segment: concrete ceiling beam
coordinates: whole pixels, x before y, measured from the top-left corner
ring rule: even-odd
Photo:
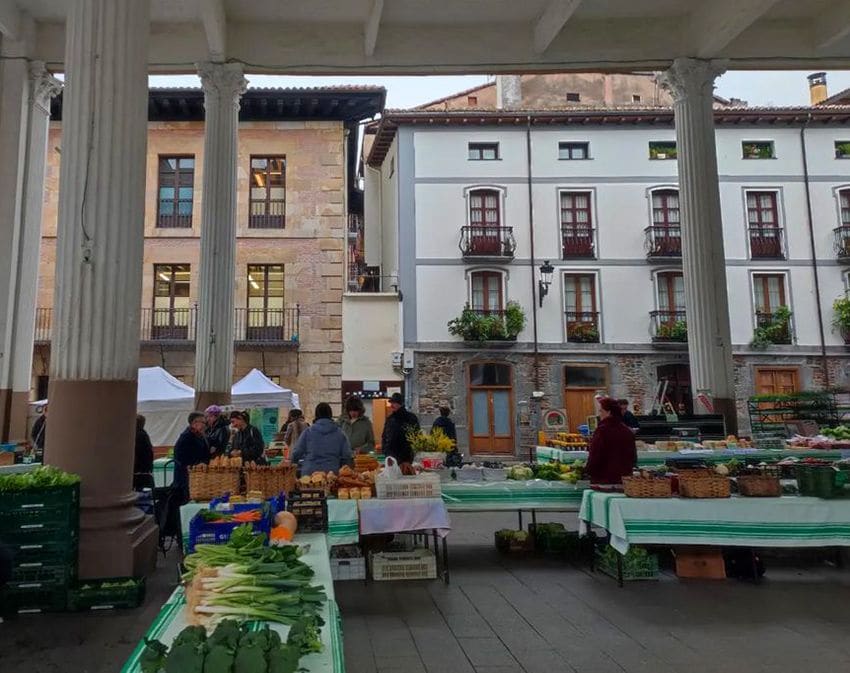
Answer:
[[[845,0],[839,0],[829,9],[813,20],[812,33],[814,43],[818,49],[827,49],[850,34],[850,4]]]
[[[717,0],[713,2],[705,2],[690,16],[687,45],[693,49],[693,54],[699,58],[710,58],[716,56],[776,4],[779,0]]]
[[[374,55],[376,45],[384,6],[384,0],[374,0],[373,4],[366,21],[365,26],[364,50],[366,56],[370,57]]]
[[[21,12],[15,0],[0,0],[0,34],[7,39],[15,40],[19,39],[21,26]]]
[[[548,49],[552,42],[562,30],[579,6],[583,0],[550,0],[535,24],[533,31],[533,49],[536,54],[542,54]]]
[[[200,0],[200,13],[205,33],[210,60],[214,62],[222,62],[226,60],[226,40],[227,24],[223,0]]]

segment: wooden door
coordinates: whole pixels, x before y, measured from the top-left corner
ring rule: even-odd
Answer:
[[[775,395],[796,393],[799,389],[798,374],[798,368],[776,368],[758,367],[756,370],[756,395]]]
[[[567,413],[569,428],[570,432],[578,432],[578,426],[586,424],[588,416],[596,415],[595,397],[597,393],[607,394],[608,380],[608,370],[607,365],[588,364],[581,363],[564,365],[564,407]]]
[[[578,425],[586,424],[588,416],[595,415],[596,411],[595,406],[595,390],[579,389],[568,389],[565,389],[565,406],[570,432],[578,432]]]
[[[469,365],[469,405],[470,451],[474,454],[513,454],[515,449],[513,407],[512,373],[509,365],[493,363],[477,363]]]

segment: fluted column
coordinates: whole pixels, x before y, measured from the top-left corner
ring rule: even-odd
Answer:
[[[42,223],[42,209],[51,99],[61,91],[62,84],[46,71],[44,63],[37,61],[29,64],[29,98],[27,110],[27,125],[21,207],[16,269],[17,285],[14,300],[12,338],[10,354],[11,368],[11,396],[9,438],[15,440],[26,438],[28,405],[31,386],[31,380]]]
[[[196,406],[202,409],[211,403],[229,404],[233,377],[234,305],[239,100],[247,85],[241,65],[204,63],[197,66],[205,97],[205,125],[201,233],[201,244],[196,345]]]
[[[147,52],[149,29],[149,2],[137,0],[73,0],[69,3],[65,48],[66,82],[63,104],[63,128],[51,362],[50,405],[45,460],[82,477],[80,572],[81,577],[129,576],[147,572],[155,561],[156,526],[136,508],[132,489],[140,320],[147,123]]]
[[[705,393],[713,400],[714,410],[725,415],[728,432],[735,432],[737,428],[726,272],[719,190],[713,110],[714,79],[725,70],[719,62],[680,58],[662,75],[662,83],[673,96],[677,142],[684,281],[685,285],[691,384],[694,394]],[[696,413],[708,413],[696,398],[694,404]]]

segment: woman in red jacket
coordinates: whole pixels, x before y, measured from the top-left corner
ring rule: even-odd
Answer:
[[[585,471],[593,484],[622,484],[622,477],[631,475],[637,463],[637,454],[634,434],[623,422],[621,409],[617,400],[610,398],[604,398],[599,401],[601,419],[591,439],[587,464]]]

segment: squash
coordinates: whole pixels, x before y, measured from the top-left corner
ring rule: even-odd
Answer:
[[[274,526],[270,532],[270,539],[269,541],[272,546],[277,546],[292,541],[294,534],[288,527],[282,526]]]
[[[276,514],[274,518],[275,524],[275,528],[281,528],[287,530],[289,533],[289,538],[291,540],[297,530],[298,525],[297,518],[291,512],[285,511],[281,511]]]

